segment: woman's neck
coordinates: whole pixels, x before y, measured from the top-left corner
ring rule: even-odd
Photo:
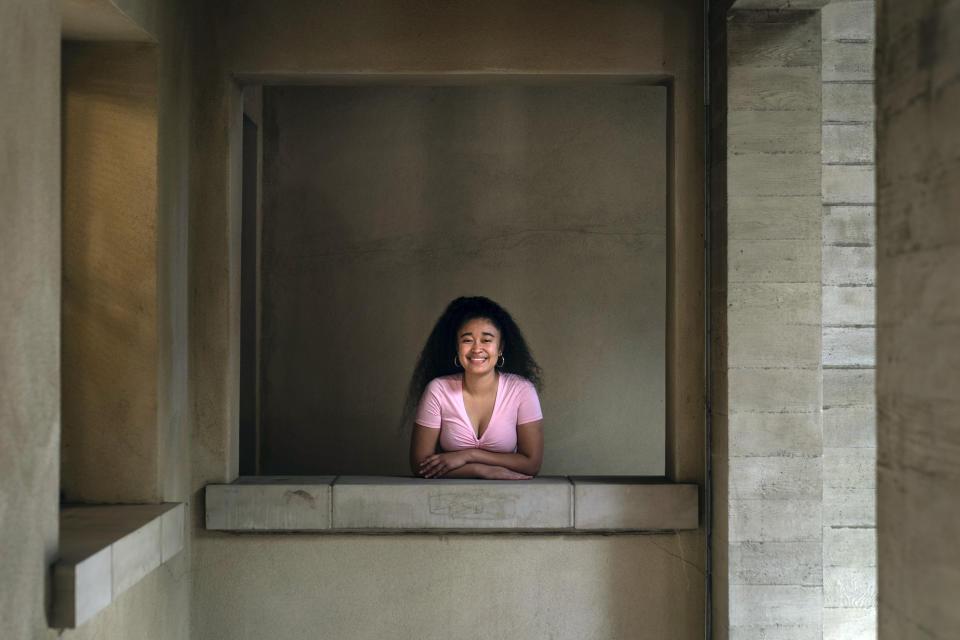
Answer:
[[[497,387],[499,379],[499,374],[495,369],[485,374],[479,376],[463,372],[463,389],[472,395],[482,395],[494,391]]]

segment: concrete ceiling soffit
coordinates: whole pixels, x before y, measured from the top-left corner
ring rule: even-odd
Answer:
[[[62,40],[145,42],[156,42],[156,38],[133,20],[110,0],[61,0],[61,13],[62,17],[61,36]]]

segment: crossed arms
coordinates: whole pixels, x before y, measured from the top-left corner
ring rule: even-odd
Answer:
[[[498,453],[480,449],[467,449],[456,451],[436,453],[440,429],[414,424],[410,450],[410,465],[412,473],[428,478],[530,479],[539,472],[542,460],[543,448],[542,420],[517,425],[517,453]]]

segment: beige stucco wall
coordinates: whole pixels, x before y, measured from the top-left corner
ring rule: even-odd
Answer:
[[[877,456],[878,631],[883,640],[925,638],[940,640],[955,637],[960,623],[960,589],[960,511],[956,508],[960,481],[960,426],[957,390],[960,379],[960,280],[960,218],[958,214],[960,174],[957,151],[960,146],[960,37],[960,1],[936,3],[877,2],[877,409]]]
[[[4,541],[0,561],[0,636],[7,638],[36,638],[45,627],[45,602],[48,589],[47,566],[56,554],[60,424],[59,333],[60,260],[59,7],[55,0],[18,0],[0,5],[0,138],[4,147],[0,159],[0,293],[0,475],[0,540]]]
[[[287,639],[344,638],[417,638],[435,640],[458,637],[477,639],[548,638],[585,640],[703,638],[702,615],[693,606],[703,582],[702,571],[691,563],[699,552],[681,547],[677,536],[566,537],[562,536],[430,536],[239,536],[219,538],[204,544],[196,559],[194,637],[208,640],[277,637]]]
[[[0,11],[0,79],[0,122],[5,150],[0,162],[0,193],[4,230],[0,237],[0,291],[3,297],[0,372],[3,412],[0,416],[0,520],[4,549],[0,557],[0,638],[186,638],[189,630],[189,553],[183,553],[119,596],[109,607],[75,631],[58,632],[47,628],[45,596],[50,566],[57,554],[60,452],[61,136],[60,33],[59,2],[31,2],[4,3]],[[187,469],[169,458],[187,456],[186,335],[186,152],[189,133],[187,89],[189,84],[186,20],[175,3],[168,3],[158,12],[153,2],[138,3],[154,17],[159,49],[159,150],[152,171],[161,191],[158,208],[154,201],[153,239],[140,249],[163,267],[143,304],[156,308],[156,329],[150,336],[155,357],[145,384],[130,392],[153,399],[150,436],[160,441],[151,445],[152,460],[145,460],[157,499],[184,500]],[[109,468],[126,450],[121,442],[113,449],[104,451],[99,465]]]
[[[530,84],[419,86],[381,85],[265,88],[264,93],[264,162],[261,336],[261,472],[267,474],[407,474],[409,425],[397,426],[412,367],[438,314],[457,295],[485,294],[504,305],[518,321],[546,375],[541,399],[547,431],[543,475],[662,475],[664,467],[664,369],[666,301],[666,87],[611,82]]]
[[[235,476],[239,332],[239,153],[241,94],[234,79],[307,81],[323,74],[407,73],[412,74],[626,74],[671,80],[668,163],[667,283],[666,474],[678,480],[703,481],[703,270],[702,19],[700,2],[516,2],[423,4],[391,1],[339,6],[287,0],[268,8],[253,2],[232,3],[228,8],[208,7],[197,25],[204,37],[198,61],[195,144],[192,166],[191,278],[191,384],[194,395],[193,489]],[[483,596],[472,609],[459,609],[455,620],[490,629],[523,629],[517,637],[703,637],[704,547],[702,532],[642,537],[397,537],[233,536],[197,531],[193,543],[195,607],[191,626],[198,637],[256,638],[282,627],[312,638],[318,633],[343,638],[394,635],[397,623],[423,637],[450,637],[450,607],[462,607],[467,590],[476,587]]]

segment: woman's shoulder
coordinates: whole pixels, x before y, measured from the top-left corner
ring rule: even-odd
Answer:
[[[501,373],[504,380],[505,387],[518,389],[519,390],[527,390],[531,389],[535,391],[535,387],[532,382],[525,377],[518,374],[510,373]]]
[[[426,387],[426,391],[436,393],[450,392],[459,388],[462,382],[460,374],[452,374],[444,376],[436,377],[429,382]]]

